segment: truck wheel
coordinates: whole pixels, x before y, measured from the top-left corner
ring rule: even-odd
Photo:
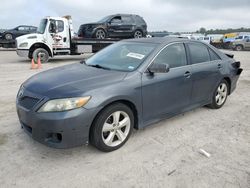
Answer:
[[[143,36],[143,35],[142,31],[138,30],[137,29],[134,33],[134,38],[142,38]]]
[[[91,129],[90,136],[90,142],[97,148],[102,151],[107,152],[113,151],[119,148],[125,144],[129,137],[131,133],[134,126],[134,116],[132,110],[127,106],[121,103],[116,103],[105,108],[96,118]]]
[[[13,35],[9,33],[8,33],[4,35],[4,38],[7,40],[12,40],[13,39]]]
[[[236,51],[242,51],[243,50],[243,46],[241,45],[237,45],[235,48]]]
[[[95,33],[95,38],[100,39],[105,39],[106,38],[106,34],[104,30],[102,29],[97,29]]]
[[[34,51],[32,55],[32,58],[33,56],[35,62],[37,63],[39,53],[41,58],[41,63],[45,63],[48,62],[49,57],[49,53],[43,48],[38,48],[35,50]]]

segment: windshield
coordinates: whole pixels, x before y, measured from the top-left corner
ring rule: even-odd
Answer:
[[[119,42],[117,43],[107,47],[88,59],[85,63],[90,66],[94,66],[98,68],[103,68],[107,69],[114,70],[129,72],[136,70],[146,58],[154,49],[156,46],[156,44],[147,43],[127,42]]]
[[[107,16],[98,21],[98,23],[102,23],[108,21],[111,16]]]
[[[46,31],[45,30],[47,23],[47,19],[42,19],[39,26],[37,30],[38,33],[42,34]]]

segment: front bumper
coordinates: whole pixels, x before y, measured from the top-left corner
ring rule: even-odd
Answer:
[[[29,53],[29,50],[27,49],[18,49],[16,50],[17,54],[18,55],[22,57],[28,57]]]
[[[69,148],[82,145],[88,143],[89,137],[89,133],[90,127],[95,116],[96,110],[89,110],[82,108],[77,109],[64,112],[57,112],[39,113],[34,110],[29,110],[19,105],[18,100],[16,104],[18,117],[22,127],[25,131],[27,133],[35,140],[41,143],[51,147],[58,148]]]

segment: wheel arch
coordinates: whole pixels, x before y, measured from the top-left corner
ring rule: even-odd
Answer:
[[[224,77],[223,79],[227,81],[229,89],[228,94],[229,96],[231,93],[231,79],[228,77]]]
[[[110,101],[103,106],[97,113],[94,118],[90,127],[89,136],[90,137],[92,129],[97,118],[103,111],[105,109],[110,106],[114,104],[119,103],[123,104],[127,106],[132,110],[134,117],[134,127],[132,128],[139,129],[139,122],[138,115],[138,111],[135,104],[131,101],[126,99],[118,99],[116,100]]]
[[[144,32],[143,28],[139,27],[138,27],[134,29],[133,35],[134,35],[136,31],[140,31],[141,32],[143,37],[145,37],[146,33],[147,32]]]
[[[92,33],[92,36],[95,36],[96,31],[99,30],[103,30],[105,32],[106,36],[108,35],[107,28],[106,28],[103,26],[99,26],[95,28]]]
[[[243,51],[244,49],[244,45],[242,44],[238,44],[234,47],[237,48],[237,46],[241,46]]]
[[[46,44],[42,43],[36,43],[32,45],[29,50],[29,57],[32,57],[32,55],[35,49],[39,48],[43,48],[44,49],[48,52],[50,57],[53,57],[52,51],[51,50]]]

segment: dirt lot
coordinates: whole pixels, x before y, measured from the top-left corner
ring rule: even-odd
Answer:
[[[0,51],[0,179],[0,187],[127,187],[191,187],[216,187],[220,188],[237,187],[245,188],[250,187],[250,52],[233,52],[236,59],[241,61],[244,69],[236,90],[228,99],[224,107],[218,110],[213,110],[203,107],[168,120],[162,121],[141,131],[134,131],[127,144],[117,151],[110,153],[101,153],[91,146],[85,146],[64,150],[53,149],[40,144],[30,138],[20,127],[15,109],[15,97],[21,83],[34,74],[50,68],[78,62],[82,57],[57,58],[44,65],[42,70],[29,70],[30,62],[25,59],[19,58],[14,51]],[[199,153],[200,147],[211,154],[210,159]]]

